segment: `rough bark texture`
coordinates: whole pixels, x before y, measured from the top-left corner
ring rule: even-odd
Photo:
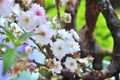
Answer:
[[[70,13],[71,15],[71,19],[72,17],[71,22],[72,23],[65,23],[65,29],[68,30],[72,29],[76,29],[76,18],[78,9],[80,5],[80,1],[82,0],[69,0],[67,4],[66,10],[65,11],[66,13]]]
[[[110,0],[111,3],[114,8],[119,8],[120,6],[120,0]]]
[[[106,70],[100,71],[96,71],[85,73],[83,79],[88,80],[94,80],[92,79],[96,80],[100,80],[103,79],[117,75],[118,75],[118,74],[120,70],[120,63],[119,65],[120,59],[120,49],[119,51],[120,47],[120,22],[114,11],[114,10],[111,5],[109,1],[107,0],[95,0],[96,4],[98,4],[99,8],[104,16],[106,20],[108,28],[109,28],[112,34],[114,40],[114,44],[113,51],[112,60],[110,64]],[[116,80],[119,80],[119,77],[116,77]]]
[[[100,54],[101,50],[101,49],[97,43],[95,38],[93,34],[97,19],[100,11],[99,11],[98,7],[94,1],[95,0],[86,0],[86,16],[85,14],[86,18],[86,25],[84,25],[82,29],[81,29],[79,34],[81,39],[80,42],[80,43],[82,50],[82,57],[86,57],[88,53],[89,54],[92,54],[94,58],[93,64],[93,68],[97,70],[101,70],[102,68],[102,60],[103,58],[101,52]]]

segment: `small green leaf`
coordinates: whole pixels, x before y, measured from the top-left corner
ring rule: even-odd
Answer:
[[[15,41],[13,33],[5,28],[6,27],[0,26],[0,28],[2,28],[5,32],[5,33],[10,41],[12,41],[13,44],[15,44]]]
[[[18,44],[19,44],[28,38],[36,34],[32,33],[33,32],[26,32],[24,33],[18,38],[17,43]]]
[[[50,71],[49,71],[44,67],[42,67],[40,71],[40,73],[43,77],[50,78],[51,76],[52,75]]]
[[[9,39],[11,41],[12,41],[13,44],[15,44],[15,41],[14,36],[11,31],[9,31],[5,29],[5,33]]]
[[[22,52],[24,53],[21,53],[20,57],[28,57],[28,54],[26,52]]]
[[[9,47],[3,44],[0,44],[0,49],[4,47],[10,48]]]
[[[17,50],[16,49],[6,48],[6,50],[3,55],[2,57],[3,61],[3,67],[4,65],[3,72],[2,74],[5,75],[5,74],[12,65],[16,62]]]
[[[8,22],[8,26],[10,26],[11,22],[9,20]]]

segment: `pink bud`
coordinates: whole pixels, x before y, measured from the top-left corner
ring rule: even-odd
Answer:
[[[25,52],[29,54],[30,54],[34,51],[33,50],[31,46],[27,46],[26,48],[25,46]]]

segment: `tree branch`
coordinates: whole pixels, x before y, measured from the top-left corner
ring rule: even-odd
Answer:
[[[76,27],[76,18],[78,9],[80,5],[80,1],[82,0],[69,0],[67,4],[67,6],[65,10],[65,12],[71,14],[71,19],[72,17],[71,22],[72,23],[65,23],[65,28],[66,30],[75,29]]]
[[[79,35],[81,39],[80,38],[80,43],[82,50],[81,54],[82,52],[82,57],[86,57],[88,53],[89,54],[92,54],[93,58],[94,56],[93,67],[94,69],[101,70],[102,68],[102,60],[103,58],[101,52],[100,54],[101,50],[100,52],[101,49],[97,42],[96,41],[96,40],[93,34],[97,19],[100,12],[98,7],[94,1],[95,0],[86,0],[86,26],[85,24],[81,30],[80,29]]]
[[[99,8],[104,16],[106,20],[108,27],[110,30],[112,34],[114,41],[114,46],[113,51],[112,60],[110,64],[106,70],[98,71],[94,71],[98,73],[94,74],[94,72],[85,73],[83,77],[83,79],[88,80],[89,78],[89,80],[91,79],[92,80],[94,76],[95,79],[93,80],[99,80],[114,76],[119,73],[120,69],[119,70],[120,66],[120,63],[119,65],[120,59],[120,49],[119,51],[120,47],[120,35],[119,37],[120,31],[120,22],[114,11],[114,10],[111,5],[109,1],[110,0],[95,0],[99,7]],[[116,80],[120,80],[118,78],[120,77],[116,77]]]

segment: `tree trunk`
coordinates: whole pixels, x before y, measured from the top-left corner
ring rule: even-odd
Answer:
[[[89,54],[90,54],[94,57],[93,64],[93,68],[97,70],[101,70],[102,68],[102,61],[103,57],[101,53],[101,49],[99,45],[97,43],[95,38],[93,34],[97,19],[100,12],[98,8],[98,7],[94,1],[95,0],[86,0],[86,16],[85,14],[86,18],[86,25],[84,26],[83,27],[80,31],[79,33],[80,39],[81,37],[80,43],[82,50],[81,54],[82,53],[81,57],[85,57]]]
[[[103,79],[117,75],[118,75],[118,74],[120,70],[120,63],[119,65],[120,59],[120,49],[119,51],[120,47],[120,22],[114,11],[114,10],[111,5],[109,1],[110,0],[95,0],[96,4],[98,4],[98,6],[105,18],[107,23],[107,25],[111,32],[114,40],[114,44],[113,51],[112,60],[110,64],[106,70],[98,71],[94,71],[86,73],[85,73],[83,78],[86,80],[94,80],[92,79],[96,80],[100,80]],[[119,77],[116,77],[116,80],[119,80]]]

